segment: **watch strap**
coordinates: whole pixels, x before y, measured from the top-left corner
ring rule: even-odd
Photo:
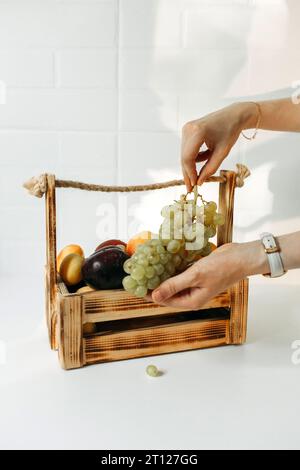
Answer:
[[[264,247],[266,254],[268,258],[270,269],[270,273],[264,275],[272,278],[282,276],[285,272],[282,261],[280,253],[280,249],[277,243],[275,238],[270,232],[265,232],[260,235],[260,238]]]

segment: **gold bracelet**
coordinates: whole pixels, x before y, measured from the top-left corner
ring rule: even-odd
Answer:
[[[250,136],[245,135],[243,131],[241,131],[242,136],[246,139],[249,140],[254,140],[257,134],[259,127],[260,121],[261,123],[262,114],[260,105],[256,102],[248,102],[253,104],[257,106],[258,112],[258,117],[255,129],[253,135],[249,137]]]

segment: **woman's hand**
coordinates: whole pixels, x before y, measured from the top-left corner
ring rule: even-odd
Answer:
[[[258,121],[259,113],[257,104],[250,102],[240,102],[231,105],[208,115],[198,120],[189,122],[183,127],[182,140],[182,169],[185,182],[188,191],[190,191],[197,181],[199,185],[203,183],[206,178],[216,172],[222,162],[229,153],[239,136],[242,130],[248,129],[256,127]],[[294,101],[289,98],[284,99],[263,101],[259,103],[261,113],[260,117],[259,128],[280,131],[300,132],[300,107],[298,100]],[[196,167],[196,162],[206,161],[198,178]],[[208,150],[200,151],[202,144],[206,144]]]
[[[152,292],[152,300],[158,304],[173,307],[197,310],[218,294],[222,292],[235,283],[250,275],[267,273],[269,268],[266,254],[260,241],[239,244],[235,243],[227,244],[220,247],[208,256],[199,260],[184,272],[169,279],[160,285],[161,286]]]
[[[253,103],[236,103],[208,115],[198,120],[192,121],[184,125],[182,135],[182,150],[181,155],[182,169],[185,182],[188,192],[197,182],[199,186],[205,179],[215,173],[237,140],[242,130],[256,126],[258,114],[257,106]],[[196,162],[207,161],[202,168],[198,178],[196,167]],[[200,151],[202,144],[206,144],[208,150]]]

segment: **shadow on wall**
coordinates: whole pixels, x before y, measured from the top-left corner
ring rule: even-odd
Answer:
[[[299,207],[300,195],[300,183],[299,179],[300,171],[300,160],[299,156],[300,150],[300,135],[289,135],[278,138],[272,140],[272,141],[256,147],[255,150],[248,152],[247,163],[252,170],[258,168],[264,164],[272,162],[273,164],[268,176],[267,186],[273,197],[272,208],[269,214],[267,214],[245,227],[238,227],[241,232],[258,229],[265,223],[288,220],[292,218],[300,217]],[[260,206],[263,202],[258,200],[255,202]]]
[[[251,5],[242,6],[237,15],[237,9],[220,5],[214,6],[206,5],[199,10],[197,2],[191,2],[191,13],[196,6],[196,11],[203,26],[198,37],[199,28],[193,28],[193,44],[180,48],[160,47],[148,49],[146,54],[148,58],[146,72],[147,80],[144,85],[149,91],[151,106],[151,121],[160,132],[173,133],[172,145],[167,148],[161,149],[162,155],[157,155],[143,163],[138,163],[140,171],[131,171],[133,178],[138,174],[146,173],[146,180],[153,181],[181,177],[179,156],[180,138],[168,125],[168,119],[164,120],[165,112],[165,107],[173,105],[164,101],[165,90],[180,97],[183,110],[188,107],[188,113],[182,113],[187,120],[196,119],[232,101],[225,98],[227,91],[240,73],[247,65],[248,60],[247,43],[248,35],[251,29],[253,14],[255,8]],[[130,205],[138,207],[132,217],[140,224],[140,229],[149,229],[149,213],[141,208],[152,206],[150,200],[159,204],[155,211],[159,212],[161,206],[170,202],[166,198],[165,203],[151,194],[130,194]],[[151,6],[152,10],[147,16],[147,26],[146,30],[149,37],[145,37],[146,43],[153,43],[162,32],[164,25],[164,17],[166,13],[161,10],[159,2],[153,2]],[[194,105],[190,106],[191,94],[204,97]],[[188,3],[182,1],[182,16]],[[132,179],[129,174],[130,183],[135,184],[142,182]],[[247,74],[245,73],[243,90],[246,90]],[[168,9],[178,8],[178,3],[174,6],[168,4]],[[135,166],[137,162],[132,159],[130,164]],[[147,136],[143,145],[147,146]],[[178,114],[178,110],[170,110]],[[178,151],[174,155],[174,147]]]
[[[288,220],[294,218],[300,217],[299,209],[300,193],[299,174],[300,176],[300,133],[277,133],[267,142],[255,146],[255,149],[251,150],[251,143],[247,150],[247,164],[251,170],[255,170],[266,164],[271,164],[271,166],[266,183],[267,187],[273,198],[272,207],[269,213],[259,218],[247,226],[239,227],[240,232],[244,232],[259,229],[264,223]],[[262,95],[251,96],[251,100],[258,101],[273,99],[278,99],[291,96],[294,90],[288,88],[275,91]],[[258,206],[263,204],[263,201],[256,200]],[[257,193],[259,196],[259,187]],[[272,131],[269,136],[272,136]],[[257,138],[259,141],[259,134]]]
[[[219,107],[218,102],[224,103],[224,96],[231,90],[235,96],[234,100],[250,101],[273,99],[291,96],[294,90],[287,88],[273,91],[259,95],[247,95],[239,96],[234,94],[234,86],[237,76],[242,73],[246,84],[242,86],[246,91],[248,54],[247,42],[250,35],[256,6],[247,6],[246,14],[242,15],[243,23],[242,27],[236,23],[241,17],[231,15],[228,4],[224,10],[225,17],[232,20],[231,26],[232,38],[228,38],[229,30],[222,31],[220,7],[218,4],[218,18],[214,17],[203,27],[212,39],[206,39],[206,44],[211,46],[212,51],[217,48],[222,51],[223,44],[231,43],[232,49],[240,51],[232,63],[224,48],[224,58],[210,67],[199,69],[199,63],[204,64],[207,51],[200,40],[201,34],[199,36],[199,48],[195,42],[193,49],[182,49],[177,55],[167,51],[160,58],[153,56],[148,63],[148,73],[149,87],[155,90],[156,80],[161,83],[170,83],[170,89],[176,89],[179,95],[183,89],[185,93],[194,92],[202,93],[204,88],[197,90],[195,83],[200,74],[205,74],[207,79],[200,81],[204,86],[206,104],[199,103],[199,110],[194,115],[190,115],[189,119],[199,118],[204,113],[215,109],[209,107]],[[287,220],[299,216],[297,201],[300,200],[300,186],[298,182],[298,176],[300,172],[300,134],[285,134],[279,135],[270,133],[270,141],[255,145],[254,149],[247,145],[246,162],[252,170],[258,169],[263,165],[272,163],[266,184],[273,197],[272,209],[265,215],[257,214],[257,218],[245,227],[237,227],[242,233],[257,229],[264,223]],[[159,175],[163,164],[174,178],[174,172],[179,172],[179,160],[170,152],[166,157],[147,164],[148,168],[148,176],[152,179],[155,174]],[[288,21],[285,48],[282,48],[282,55],[295,39],[295,24],[299,7],[295,0],[291,0],[285,3],[288,9]],[[158,123],[160,128],[165,131],[171,131],[164,123],[163,114],[164,101],[160,96],[159,91],[152,91],[153,97],[152,119]],[[156,9],[157,3],[153,3],[151,20],[154,37],[160,26],[160,11]],[[131,201],[141,207],[151,196],[131,195]],[[141,225],[145,228],[150,219],[139,210],[135,217],[141,220]],[[260,214],[265,213],[263,201],[260,201]],[[217,95],[212,91],[216,82],[218,91]],[[291,83],[300,77],[300,70],[299,77],[291,77]],[[248,93],[251,93],[251,82],[248,86]],[[176,147],[180,148],[180,138]],[[207,105],[210,99],[212,104]]]

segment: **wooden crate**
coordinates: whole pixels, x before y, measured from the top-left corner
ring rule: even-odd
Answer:
[[[243,280],[213,299],[199,311],[190,312],[179,309],[163,307],[132,296],[123,290],[103,290],[81,293],[70,293],[65,285],[59,278],[56,271],[56,215],[55,194],[57,184],[54,175],[44,175],[45,183],[47,247],[46,277],[46,314],[51,348],[57,350],[62,367],[66,369],[78,368],[90,364],[202,348],[233,344],[242,344],[246,338],[248,291],[248,279]],[[209,179],[219,182],[219,211],[225,215],[226,223],[218,228],[217,242],[219,246],[232,240],[234,201],[237,174],[232,171],[221,171],[219,176]],[[96,323],[97,332],[84,335],[83,328],[84,323]]]

